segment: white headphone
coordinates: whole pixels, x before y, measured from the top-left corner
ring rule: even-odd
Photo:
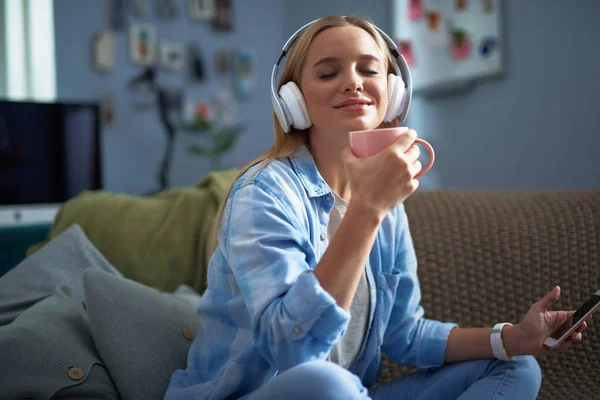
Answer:
[[[308,114],[304,98],[297,84],[291,81],[283,85],[277,93],[276,88],[276,78],[279,65],[298,36],[309,26],[319,20],[317,19],[303,26],[290,37],[283,47],[282,52],[273,68],[271,79],[271,92],[272,106],[283,131],[287,133],[293,128],[301,130],[309,128],[312,124]],[[396,74],[388,74],[388,106],[384,119],[388,123],[398,116],[400,124],[406,119],[412,96],[412,82],[408,66],[403,56],[399,53],[396,45],[387,34],[374,25],[389,47],[390,53],[395,61],[394,66]]]

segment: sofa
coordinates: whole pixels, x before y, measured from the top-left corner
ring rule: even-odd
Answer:
[[[501,321],[519,322],[530,306],[558,283],[563,293],[553,309],[575,309],[600,287],[600,190],[590,190],[527,191],[421,190],[409,198],[405,203],[418,260],[424,307],[428,318],[457,322],[462,327],[489,326]],[[184,285],[201,294],[205,287],[206,267],[214,246],[209,237],[214,213],[236,171],[213,172],[193,187],[171,189],[149,198],[141,198],[104,192],[87,192],[65,203],[43,241],[39,242],[32,236],[31,246],[23,258],[32,257],[76,223],[102,255],[128,280],[158,293],[174,292]],[[544,376],[539,399],[600,399],[600,376],[593,372],[600,364],[600,331],[592,320],[582,343],[574,344],[568,352],[538,359]],[[381,383],[411,372],[411,368],[395,365],[384,355]],[[128,335],[138,334],[133,329]]]

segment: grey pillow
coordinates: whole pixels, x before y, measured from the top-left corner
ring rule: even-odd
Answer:
[[[23,312],[12,323],[0,328],[0,377],[1,399],[22,399],[26,398],[41,399],[93,399],[120,399],[116,387],[99,357],[93,342],[88,319],[81,302],[73,297],[70,287],[59,287],[53,294]]]
[[[200,322],[196,310],[200,297],[183,288],[175,293],[165,293],[125,278],[115,276],[99,270],[87,270],[84,276],[85,297],[93,335],[98,350],[122,398],[156,399],[163,398],[173,373],[178,369],[185,369],[187,364],[187,355],[193,339],[200,329]]]
[[[0,326],[8,324],[14,320],[18,315],[39,301],[51,295],[58,286],[64,285],[72,287],[72,297],[81,301],[84,299],[82,280],[84,271],[90,268],[102,270],[114,275],[121,275],[106,259],[89,240],[79,225],[72,225],[35,253],[27,257],[20,263],[0,278]]]

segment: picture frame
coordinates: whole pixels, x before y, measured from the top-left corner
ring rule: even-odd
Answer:
[[[160,66],[166,70],[173,71],[181,70],[185,63],[185,47],[182,43],[167,42],[165,41],[160,44]]]
[[[188,0],[188,15],[191,20],[201,22],[205,22],[212,21],[215,15],[216,9],[216,5],[215,0]]]
[[[232,13],[231,2],[230,0],[215,0],[215,12],[213,20],[213,29],[217,31],[229,31],[233,29]]]
[[[95,70],[102,72],[112,72],[115,66],[115,59],[116,37],[114,33],[110,31],[100,31],[95,34],[93,38],[93,66]]]
[[[132,62],[137,65],[151,65],[154,61],[155,57],[156,35],[156,29],[152,24],[142,23],[134,24],[130,27],[130,57]]]

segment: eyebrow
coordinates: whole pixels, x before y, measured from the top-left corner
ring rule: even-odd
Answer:
[[[319,65],[327,63],[338,62],[340,61],[340,58],[336,57],[325,57],[316,62],[313,66],[313,68]],[[369,54],[366,54],[359,57],[361,61],[364,60],[368,60],[373,61],[380,62],[379,58],[373,55]]]

